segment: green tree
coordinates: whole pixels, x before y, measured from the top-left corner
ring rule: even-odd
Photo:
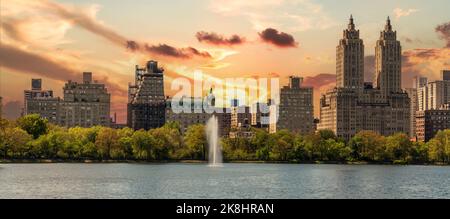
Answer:
[[[145,159],[149,160],[152,159],[152,153],[151,151],[154,144],[155,140],[147,131],[143,130],[139,130],[135,132],[134,133],[132,137],[132,144],[133,152],[134,156],[138,159]]]
[[[294,137],[293,133],[292,133],[287,130],[280,130],[273,135],[274,140],[275,138],[275,143],[271,148],[270,158],[273,160],[286,161],[287,161],[291,154],[293,154]]]
[[[7,158],[9,153],[10,153],[12,158],[24,158],[25,152],[29,151],[28,150],[28,143],[32,140],[32,136],[30,135],[25,131],[20,128],[16,127],[17,128],[7,128],[6,127],[4,136],[2,149],[1,149],[3,153],[5,158]]]
[[[186,132],[184,137],[184,141],[186,146],[186,155],[191,159],[198,159],[205,160],[206,158],[206,151],[207,143],[204,125],[192,125],[194,126],[190,126]]]
[[[119,145],[118,143],[119,137],[116,130],[111,128],[105,127],[101,127],[103,128],[100,128],[97,134],[95,144],[97,146],[99,155],[103,158],[108,159],[112,158],[111,157],[111,153],[113,150],[117,152]]]
[[[41,118],[38,114],[31,114],[20,118],[17,120],[18,126],[24,130],[29,134],[33,136],[34,139],[36,139],[41,135],[46,134],[48,130],[48,125],[47,127],[48,122],[47,119],[45,119]]]
[[[429,155],[431,160],[437,162],[448,163],[450,160],[450,130],[443,130],[445,131],[440,131],[436,134],[434,138],[430,140],[427,144],[429,149]]]
[[[412,144],[410,140],[408,135],[401,133],[396,133],[396,134],[386,137],[386,154],[390,160],[395,161],[402,161],[407,162],[412,160]]]
[[[352,154],[356,160],[376,161],[382,161],[385,157],[384,153],[385,149],[385,138],[379,134],[373,131],[361,131],[354,136],[350,141],[349,145],[352,150]]]

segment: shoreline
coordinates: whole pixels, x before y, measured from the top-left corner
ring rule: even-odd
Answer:
[[[115,164],[119,163],[128,164],[172,164],[176,163],[183,164],[207,164],[209,161],[199,160],[158,160],[152,161],[130,160],[74,160],[52,159],[0,159],[0,164],[58,164],[62,163],[75,164]],[[294,161],[254,161],[236,160],[231,161],[225,161],[222,163],[237,164],[305,164],[328,165],[375,165],[398,166],[450,166],[450,164],[438,163],[410,163],[400,164],[385,162],[371,162],[363,161],[349,162],[327,161],[296,162]]]

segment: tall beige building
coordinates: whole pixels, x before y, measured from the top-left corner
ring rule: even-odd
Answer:
[[[407,93],[411,101],[410,104],[410,137],[412,138],[416,136],[416,113],[418,110],[418,92],[416,88],[406,88],[405,90]]]
[[[68,81],[63,88],[64,98],[55,97],[47,91],[41,91],[41,80],[32,79],[32,90],[24,91],[26,104],[25,105],[25,114],[38,114],[52,123],[67,127],[73,127],[77,126],[84,127],[89,127],[97,125],[104,126],[110,126],[110,96],[105,85],[92,80],[92,73],[86,71],[83,75],[83,82],[79,83],[78,82]]]
[[[359,32],[355,28],[353,19],[351,16],[348,29],[344,31],[343,39],[340,40],[337,52],[337,87],[323,94],[320,103],[320,122],[317,129],[323,130],[326,129],[334,131],[338,137],[342,138],[348,141],[358,132],[364,130],[372,130],[384,135],[389,135],[399,132],[410,133],[411,126],[410,121],[410,100],[407,94],[397,87],[401,84],[397,68],[386,67],[392,65],[397,66],[401,64],[399,59],[389,57],[398,55],[389,52],[392,48],[399,49],[401,45],[391,45],[395,39],[389,19],[377,45],[377,69],[379,73],[376,77],[380,79],[375,87],[370,83],[363,83],[364,55],[364,49],[363,42],[359,37]],[[383,82],[387,80],[395,80],[388,83]]]
[[[390,95],[392,93],[402,93],[401,84],[401,47],[400,43],[397,39],[397,32],[392,30],[392,26],[389,17],[388,18],[384,30],[380,34],[380,39],[377,41],[375,51],[375,74],[376,76],[374,81],[375,83],[374,87],[380,90],[383,95],[386,96]]]
[[[438,81],[427,82],[426,85],[419,88],[417,93],[418,97],[418,110],[420,111],[431,110],[435,110],[440,108],[444,105],[450,103],[450,80],[436,80]],[[445,79],[445,75],[443,74],[441,79]]]
[[[271,127],[271,132],[279,130],[286,129],[296,132],[305,134],[310,133],[314,131],[313,92],[313,87],[306,87],[302,86],[303,78],[291,76],[289,79],[289,85],[282,88],[280,92],[280,103],[278,107],[278,120],[275,127]],[[275,111],[270,113],[276,113]]]
[[[64,98],[60,103],[59,124],[63,126],[70,127],[78,126],[83,127],[89,127],[97,125],[104,126],[110,126],[111,119],[110,114],[110,96],[105,85],[92,80],[92,72],[83,72],[83,79],[82,83],[68,81],[63,88]]]
[[[349,24],[347,29],[343,31],[343,38],[339,42],[339,44],[336,49],[336,65],[337,87],[340,88],[349,88],[362,89],[364,85],[364,46],[363,41],[360,37],[360,33],[359,30],[356,30],[353,18],[351,15]]]

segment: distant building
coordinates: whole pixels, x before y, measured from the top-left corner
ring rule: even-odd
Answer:
[[[447,129],[450,129],[450,108],[448,105],[439,109],[435,109],[422,111],[417,112],[416,119],[416,123],[417,125],[416,130],[418,141],[424,141],[426,142],[432,139],[436,134],[439,131]]]
[[[247,106],[239,106],[235,107],[231,107],[231,128],[234,129],[235,129],[242,126],[246,124],[250,125],[251,123],[252,117],[251,108]]]
[[[401,132],[410,134],[411,123],[410,122],[410,100],[407,93],[401,90],[401,67],[401,48],[399,43],[396,38],[396,32],[392,28],[389,17],[386,23],[385,28],[380,34],[380,38],[377,42],[376,51],[376,78],[374,86],[363,82],[364,74],[364,45],[362,39],[359,38],[359,30],[355,29],[354,21],[351,16],[347,30],[344,30],[343,37],[339,42],[337,49],[337,83],[336,88],[330,90],[323,94],[320,103],[320,122],[318,126],[319,131],[325,129],[334,131],[337,136],[348,141],[361,130],[370,130],[375,131],[383,135],[391,135],[397,132]]]
[[[179,99],[177,103],[178,106],[172,106],[173,99],[167,99],[166,118],[166,122],[178,122],[180,125],[182,133],[185,133],[190,126],[199,124],[206,125],[208,121],[212,116],[216,116],[218,120],[219,130],[219,136],[228,136],[230,131],[231,115],[228,108],[214,108],[215,113],[206,112],[203,107],[203,98],[184,97]],[[183,104],[188,104],[186,106]]]
[[[407,88],[405,89],[410,99],[410,128],[411,132],[410,133],[410,137],[412,138],[416,137],[416,113],[418,110],[418,97],[417,95],[418,93],[416,88]]]
[[[442,78],[444,81],[450,81],[450,70],[442,70],[441,72]]]
[[[23,113],[24,115],[33,114],[39,114],[43,118],[47,119],[51,123],[55,124],[59,124],[59,120],[60,98],[56,97],[53,97],[53,90],[42,90],[42,79],[31,79],[31,90],[24,90],[24,106]]]
[[[336,76],[337,82],[336,86],[339,88],[349,88],[362,90],[364,83],[364,46],[363,41],[360,37],[360,33],[359,30],[356,30],[353,18],[351,15],[349,24],[347,29],[343,31],[343,39],[339,40],[339,44],[336,48]]]
[[[149,129],[161,127],[165,124],[166,105],[164,91],[164,70],[158,67],[158,62],[154,61],[149,61],[144,69],[136,65],[135,78],[135,84],[129,86],[129,97],[127,109],[127,122],[128,126],[136,130],[143,129],[147,130]]]
[[[42,91],[41,86],[42,80],[32,79],[32,90],[25,91],[25,114],[38,114],[52,123],[67,127],[73,127],[77,126],[84,127],[89,127],[97,125],[104,126],[110,126],[110,95],[107,91],[105,85],[92,81],[92,73],[86,71],[83,75],[83,83],[68,81],[63,88],[64,98],[53,97],[53,91]]]
[[[268,131],[270,123],[270,107],[268,103],[259,103],[259,102],[254,104],[251,108],[251,126],[258,128],[266,129]]]
[[[442,71],[442,80],[439,80],[426,83],[426,84],[418,89],[418,110],[421,111],[427,110],[438,109],[445,105],[450,103],[450,80],[444,80],[444,77],[447,77],[446,71]]]
[[[92,80],[92,72],[85,72],[83,75],[83,82],[81,83],[71,81],[67,82],[63,88],[64,95],[64,99],[61,104],[59,123],[63,126],[70,127],[78,126],[83,127],[89,127],[97,125],[110,127],[111,118],[110,117],[110,101],[111,97],[105,85]]]
[[[53,91],[51,90],[42,90],[42,79],[32,79],[31,82],[31,90],[25,90],[24,93],[24,105],[23,114],[30,114],[27,112],[31,111],[27,108],[29,108],[29,101],[38,98],[42,99],[45,98],[53,98]]]
[[[306,134],[314,131],[314,126],[313,93],[313,87],[302,87],[303,78],[291,76],[289,79],[289,85],[282,88],[280,92],[280,103],[277,110],[278,112],[278,120],[276,126],[271,128],[273,132],[275,127],[276,131],[277,130],[287,129],[294,132]],[[270,113],[276,113],[275,111]]]

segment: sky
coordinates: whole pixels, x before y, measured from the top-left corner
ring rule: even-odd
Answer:
[[[81,81],[82,71],[94,72],[94,79],[106,84],[112,95],[111,113],[118,113],[119,122],[124,123],[126,118],[127,88],[129,82],[133,82],[135,65],[145,65],[147,60],[157,60],[165,68],[166,94],[171,96],[170,83],[174,78],[183,77],[191,78],[196,70],[215,78],[252,77],[279,77],[282,85],[286,85],[288,76],[292,75],[304,77],[306,86],[314,86],[315,112],[318,117],[318,102],[321,94],[335,85],[335,55],[336,47],[351,13],[364,41],[366,61],[365,72],[366,81],[371,81],[374,73],[374,46],[389,15],[403,50],[402,87],[411,87],[412,79],[416,75],[426,76],[431,80],[439,79],[440,70],[450,68],[450,0],[401,0],[397,1],[385,0],[372,1],[364,0],[151,0],[1,0],[0,5],[1,30],[0,41],[0,94],[3,98],[4,111],[10,116],[17,115],[23,103],[23,90],[30,88],[31,78],[43,78],[43,89],[52,89],[57,96],[62,96],[62,87],[67,80]]]

